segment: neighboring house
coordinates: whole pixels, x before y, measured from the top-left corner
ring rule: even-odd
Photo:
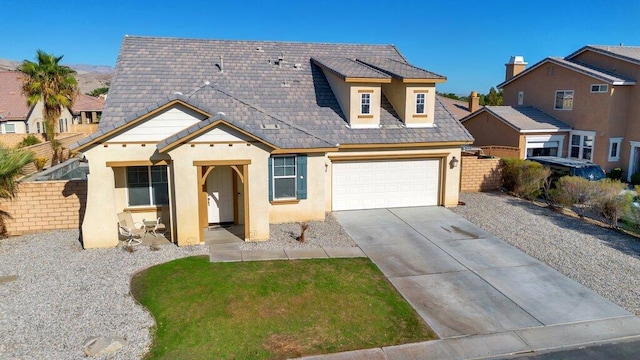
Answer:
[[[41,101],[32,107],[27,107],[27,100],[21,91],[23,75],[19,72],[15,71],[0,71],[0,133],[4,134],[13,133],[23,134],[30,133],[44,133],[44,119],[42,113],[43,105]],[[56,132],[68,132],[73,117],[69,109],[64,108],[57,123]]]
[[[622,168],[628,179],[633,173],[640,172],[640,88],[635,84],[640,75],[640,47],[624,46],[586,46],[563,58],[549,57],[528,68],[522,57],[512,57],[506,68],[506,80],[497,87],[503,89],[505,106],[531,106],[552,118],[559,129],[540,129],[549,137],[546,146],[555,147],[557,142],[559,156],[592,161],[609,170],[618,167]],[[495,132],[490,127],[472,130],[467,126],[475,121],[468,119],[464,122],[476,139],[486,138],[489,132]],[[570,130],[563,133],[562,126]],[[532,137],[542,135],[528,134]]]
[[[470,114],[480,109],[479,100],[477,93],[473,92],[468,101],[464,101],[452,99],[441,95],[436,95],[436,97],[443,105],[457,120],[461,120]]]
[[[95,97],[79,93],[76,98],[72,106],[73,120],[73,124],[95,124],[99,123],[104,107],[105,100],[101,97]]]
[[[84,248],[116,246],[118,242],[116,213],[131,210],[136,221],[162,216],[174,241],[181,245],[202,243],[209,224],[243,223],[245,241],[268,240],[270,223],[324,220],[327,211],[432,205],[455,206],[458,201],[461,145],[472,143],[472,138],[436,97],[436,84],[447,80],[442,76],[410,65],[394,46],[250,41],[220,41],[126,36],[123,42],[99,130],[71,148],[84,154],[89,164],[87,207],[82,228]]]

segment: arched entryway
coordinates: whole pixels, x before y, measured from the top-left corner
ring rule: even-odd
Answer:
[[[198,168],[199,210],[200,238],[204,240],[204,230],[213,224],[227,224],[244,225],[243,240],[249,239],[250,222],[249,217],[249,209],[248,168],[250,160],[214,160],[210,161],[197,161],[193,163]]]

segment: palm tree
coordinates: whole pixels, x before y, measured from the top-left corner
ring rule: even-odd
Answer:
[[[51,144],[53,153],[52,160],[52,165],[56,163],[59,155],[60,144],[55,138],[56,121],[59,118],[64,107],[71,108],[75,99],[78,89],[77,82],[74,76],[75,71],[67,66],[60,65],[59,63],[63,56],[56,57],[41,50],[37,50],[36,62],[25,60],[19,65],[18,70],[25,74],[22,91],[27,99],[27,103],[30,107],[42,101],[44,106],[42,111],[44,120],[45,135],[47,139]]]
[[[9,149],[0,145],[0,199],[6,200],[15,198],[17,193],[18,185],[17,179],[20,174],[21,176],[23,167],[33,160],[33,153],[29,151],[25,151],[20,149]],[[4,210],[0,210],[0,236],[6,236],[5,218],[10,218],[10,214]]]

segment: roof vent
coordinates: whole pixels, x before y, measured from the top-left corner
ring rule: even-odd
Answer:
[[[224,73],[224,60],[222,55],[220,55],[219,58],[219,63],[217,65],[221,73]]]
[[[296,63],[292,66],[296,69],[300,69],[302,68],[302,64],[300,63]]]
[[[281,67],[284,62],[285,62],[284,59],[284,54],[282,51],[278,57],[278,61],[277,62],[279,67]]]
[[[183,93],[179,91],[175,91],[174,94],[175,95],[183,95]]]
[[[277,124],[261,124],[260,127],[263,130],[276,130],[280,129],[280,126]]]
[[[281,83],[281,87],[290,87],[291,85],[285,80]]]
[[[264,52],[263,48],[260,46],[259,46],[254,49],[258,52]]]
[[[227,115],[223,112],[217,112],[216,114],[218,115],[225,116]]]
[[[204,85],[206,86],[210,85],[210,82],[208,81],[204,81]]]

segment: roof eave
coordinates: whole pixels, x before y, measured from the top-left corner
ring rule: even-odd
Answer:
[[[519,131],[523,134],[534,133],[550,133],[567,132],[572,131],[572,129],[560,128],[551,128],[549,129],[537,129],[525,130],[521,130]]]
[[[344,77],[343,80],[348,83],[391,83],[392,79],[390,78],[371,78],[351,77]]]
[[[444,83],[448,80],[445,78],[402,78],[402,82],[404,83],[417,84],[427,84],[440,83]]]

